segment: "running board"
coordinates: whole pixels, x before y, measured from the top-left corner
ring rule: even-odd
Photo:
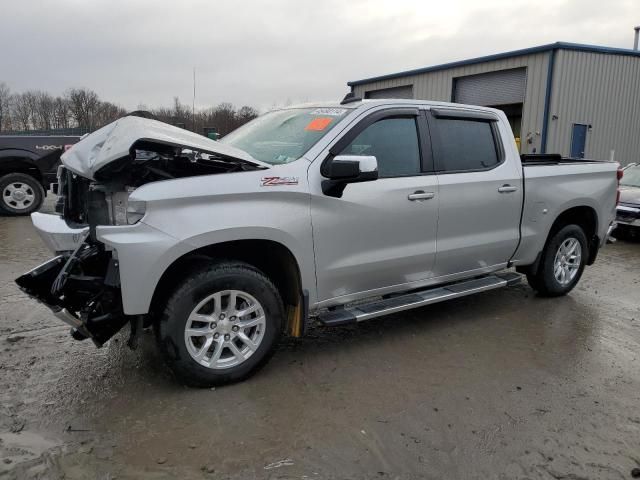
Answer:
[[[336,326],[368,320],[377,317],[428,305],[485,291],[516,284],[521,281],[521,276],[516,273],[509,272],[498,274],[494,274],[424,290],[380,300],[374,302],[327,311],[318,315],[318,319],[326,326]]]

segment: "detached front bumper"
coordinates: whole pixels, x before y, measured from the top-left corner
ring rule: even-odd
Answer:
[[[36,299],[49,308],[55,316],[72,327],[72,333],[75,338],[79,339],[92,338],[92,334],[87,329],[80,318],[70,313],[62,304],[61,299],[51,294],[51,287],[68,259],[64,256],[60,255],[51,259],[19,277],[16,282],[25,293]]]
[[[89,232],[89,227],[74,229],[70,228],[62,218],[57,215],[37,213],[31,213],[32,222],[37,232],[47,247],[54,253],[66,252],[70,252],[76,249],[84,240]]]
[[[18,286],[26,293],[50,308],[57,317],[73,327],[72,333],[75,339],[91,338],[97,346],[101,346],[128,322],[127,316],[123,314],[118,271],[118,263],[101,243],[91,241],[87,236],[88,229],[70,229],[61,218],[54,215],[33,214],[32,217],[35,228],[47,246],[59,255],[33,269],[16,279]]]

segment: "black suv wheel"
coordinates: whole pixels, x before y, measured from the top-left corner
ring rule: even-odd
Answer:
[[[43,202],[45,193],[43,188],[39,181],[33,177],[29,175],[21,173],[11,173],[0,177],[0,212],[7,215],[27,215],[39,209]]]

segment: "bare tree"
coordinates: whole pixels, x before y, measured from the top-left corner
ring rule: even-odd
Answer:
[[[159,107],[161,108],[152,109],[151,112],[157,119],[166,123],[172,124],[176,123],[173,120],[173,110],[168,107]],[[143,109],[138,108],[142,111]]]
[[[238,111],[237,117],[237,121],[240,122],[240,125],[252,120],[258,116],[259,112],[255,108],[248,106],[242,106]]]
[[[72,116],[79,127],[90,130],[94,130],[98,126],[97,121],[97,115],[100,102],[98,95],[94,91],[83,88],[72,88],[65,94],[69,102],[69,108]]]
[[[103,126],[114,121],[122,116],[126,115],[126,111],[122,108],[110,102],[100,102],[97,109],[96,116],[96,122],[97,126]]]
[[[218,133],[222,135],[225,135],[236,128],[243,123],[239,119],[238,113],[231,103],[222,103],[217,106],[201,112],[199,114],[201,127],[215,128]]]
[[[7,130],[11,130],[11,115],[10,108],[11,92],[9,86],[4,82],[0,82],[0,131]]]
[[[28,91],[18,94],[12,94],[5,82],[0,82],[0,131],[6,131],[10,129],[19,129],[24,130],[37,129],[46,130],[79,127],[90,132],[126,115],[126,111],[121,107],[111,102],[100,100],[96,92],[85,88],[71,88],[62,96],[54,96],[44,91]],[[179,97],[174,97],[172,106],[152,109],[151,113],[159,120],[204,134],[206,128],[214,128],[218,133],[225,135],[258,115],[257,110],[249,106],[244,106],[237,110],[231,103],[222,103],[216,106],[193,112],[190,106],[181,103]],[[139,110],[147,110],[146,106],[140,106]]]
[[[174,99],[174,103],[172,115],[176,122],[185,126],[192,124],[191,117],[191,112],[188,106],[181,103],[177,95]]]
[[[51,129],[54,121],[55,105],[55,100],[49,93],[38,91],[40,92],[35,92],[35,114],[33,122],[36,129],[47,130]]]
[[[30,90],[22,93],[23,101],[25,107],[28,111],[31,128],[37,128],[37,119],[38,101],[39,91]]]
[[[25,94],[16,94],[11,96],[11,110],[12,112],[13,126],[23,130],[28,130],[32,128],[31,119],[31,111],[29,102]]]
[[[54,107],[53,128],[60,129],[65,129],[70,127],[70,115],[69,103],[67,99],[66,99],[59,96],[54,99]]]

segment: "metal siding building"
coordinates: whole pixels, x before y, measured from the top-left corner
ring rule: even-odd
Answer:
[[[521,138],[522,153],[547,152],[587,158],[609,158],[613,149],[617,161],[623,164],[640,161],[640,51],[582,45],[558,42],[553,44],[355,81],[348,83],[355,95],[362,98],[410,98],[467,103],[496,107],[504,110],[510,120],[515,136]]]

